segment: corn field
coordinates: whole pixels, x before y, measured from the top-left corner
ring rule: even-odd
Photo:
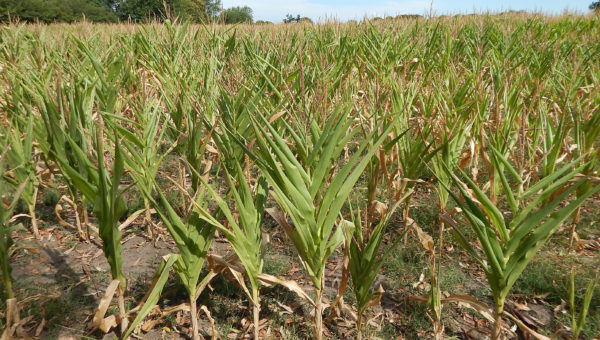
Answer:
[[[589,339],[600,338],[600,85],[600,21],[595,17],[503,14],[430,18],[403,18],[344,23],[271,25],[203,26],[174,21],[144,25],[31,25],[11,24],[0,28],[0,244],[2,339],[102,339],[371,339],[394,338]]]

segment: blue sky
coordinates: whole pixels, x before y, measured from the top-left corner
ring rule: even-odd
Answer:
[[[254,20],[266,20],[274,22],[280,22],[288,12],[294,15],[298,14],[309,17],[316,21],[334,17],[341,20],[362,19],[365,15],[369,17],[402,14],[427,14],[431,8],[435,15],[448,14],[481,12],[490,11],[517,10],[540,11],[551,14],[558,14],[567,9],[573,12],[585,12],[592,0],[495,0],[433,0],[373,0],[365,1],[349,0],[345,1],[339,0],[299,0],[295,1],[275,0],[222,0],[224,8],[247,5],[254,9]]]

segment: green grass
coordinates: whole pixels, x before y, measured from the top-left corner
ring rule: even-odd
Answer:
[[[292,269],[292,265],[291,260],[289,256],[276,255],[272,255],[266,259],[264,267],[263,272],[277,276],[282,276],[288,273]]]
[[[394,290],[412,285],[413,283],[418,282],[419,276],[423,273],[427,274],[427,268],[429,261],[429,257],[420,249],[420,244],[410,241],[406,245],[401,241],[396,247],[384,261],[382,272],[390,286],[390,289]]]

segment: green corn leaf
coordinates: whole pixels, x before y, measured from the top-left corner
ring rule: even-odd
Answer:
[[[119,185],[123,170],[124,163],[118,139],[116,137],[115,148],[115,158],[112,171],[113,175],[110,179],[104,165],[104,154],[103,143],[100,139],[104,138],[100,129],[97,135],[99,148],[97,152],[98,156],[98,178],[99,176],[98,190],[95,198],[94,211],[98,217],[99,223],[99,235],[103,242],[102,248],[105,255],[110,266],[113,279],[120,279],[123,288],[126,285],[125,276],[122,271],[122,254],[121,239],[122,235],[118,228],[120,219],[127,211],[127,206],[125,200],[119,190]]]
[[[543,245],[559,226],[584,202],[592,195],[600,191],[600,184],[592,190],[578,197],[574,200],[564,207],[551,214],[549,218],[538,227],[529,235],[523,238],[506,265],[507,279],[506,287],[510,288],[514,283],[531,260],[533,256]]]
[[[173,265],[178,259],[178,255],[174,254],[169,254],[161,263],[159,268],[158,268],[148,291],[142,300],[143,304],[140,309],[135,318],[127,330],[122,336],[121,339],[128,339],[139,323],[143,321],[146,316],[151,312],[153,308],[158,302],[164,286],[168,279],[170,270]]]
[[[463,172],[463,178],[466,182],[471,190],[475,193],[475,197],[480,201],[486,214],[486,216],[490,218],[492,226],[494,227],[499,234],[502,241],[505,244],[508,240],[508,232],[506,228],[506,224],[503,217],[501,212],[474,182],[467,176]],[[463,195],[466,195],[466,192],[462,191]]]

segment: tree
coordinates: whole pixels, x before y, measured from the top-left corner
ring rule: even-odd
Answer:
[[[253,12],[251,8],[247,6],[235,6],[237,7],[232,7],[225,10],[220,14],[226,24],[247,23],[253,23]]]
[[[200,22],[205,19],[204,4],[202,0],[167,0],[163,2],[163,0],[122,0],[117,3],[116,10],[117,14],[121,20],[130,20],[137,22],[152,20],[163,20],[167,15],[167,13],[184,20],[189,20],[193,22]]]
[[[600,13],[600,1],[594,1],[589,7],[589,9],[594,11],[598,13]]]
[[[292,15],[288,13],[284,19],[283,20],[284,23],[288,23],[299,22],[301,18],[300,15],[298,15],[295,17]]]
[[[119,19],[124,20],[131,20],[138,22],[150,19],[162,20],[166,16],[165,3],[170,14],[183,20],[188,20],[194,22],[201,22],[206,20],[205,5],[204,0],[155,0],[17,0],[0,0],[0,22],[6,22],[13,18],[28,22],[38,21],[47,23],[54,22],[73,22],[85,19],[92,22],[115,22]],[[220,7],[220,0],[208,0],[212,3],[217,3]]]
[[[116,10],[117,14],[121,20],[131,20],[135,22],[143,21],[152,18],[160,18],[164,17],[164,8],[161,0],[123,0],[118,3]]]
[[[222,4],[221,0],[206,0],[205,3],[205,7],[206,15],[207,15],[209,19],[213,20],[219,17],[220,14],[222,9]]]
[[[93,0],[93,2],[99,5],[109,9],[112,11],[115,9],[119,1],[117,0]]]
[[[174,12],[176,16],[183,20],[187,20],[196,23],[204,22],[206,20],[205,5],[204,0],[178,0],[174,2]]]
[[[295,18],[293,15],[289,14],[287,14],[285,18],[283,20],[284,23],[301,23],[299,22],[308,23],[313,23],[313,22],[310,18],[306,17],[302,17],[298,14]]]
[[[0,0],[0,22],[6,22],[10,19],[17,19],[28,22],[38,21],[47,23],[56,22],[73,22],[85,19],[94,22],[115,22],[117,18],[111,9],[107,8],[109,2],[106,0],[93,1],[89,0],[21,0],[17,1],[11,0]]]

